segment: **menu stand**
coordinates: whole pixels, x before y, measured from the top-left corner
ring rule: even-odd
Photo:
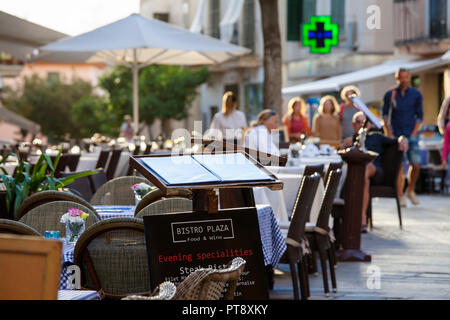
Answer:
[[[369,151],[363,151],[356,147],[352,147],[339,152],[343,160],[348,164],[347,175],[345,183],[344,198],[345,203],[344,207],[342,245],[343,249],[336,252],[337,261],[348,262],[352,261],[361,262],[371,262],[371,256],[365,253],[360,249],[361,237],[361,228],[362,214],[364,186],[366,165],[376,157],[376,153]]]
[[[272,190],[279,190],[283,189],[283,183],[276,178],[272,173],[246,153],[242,151],[228,152],[229,153],[243,153],[247,159],[274,180],[259,181],[215,182],[175,185],[168,185],[159,177],[150,171],[141,160],[142,158],[163,157],[167,158],[180,156],[182,155],[156,155],[130,156],[130,165],[161,190],[165,195],[175,194],[178,190],[185,189],[190,189],[193,193],[193,212],[199,212],[218,213],[219,197],[215,190],[219,190],[220,198],[220,208],[225,209],[247,207],[255,207],[252,189],[254,187],[266,187]],[[216,154],[222,154],[218,151]]]
[[[231,151],[242,151],[249,155],[254,156],[257,162],[264,165],[273,165],[272,161],[276,162],[276,164],[282,167],[286,166],[287,158],[261,152],[248,148],[223,140],[222,141],[209,139],[205,139],[191,138],[191,144],[196,144],[201,145],[203,152],[213,154]],[[254,207],[255,205],[254,196],[251,188],[234,188],[232,189],[221,189],[219,193],[220,207],[224,209],[228,208],[243,207]]]
[[[167,170],[170,170],[170,157],[183,156],[181,155],[157,155],[135,156],[130,157],[130,166],[135,169],[167,195],[173,194],[182,189],[188,189],[192,190],[193,196],[193,214],[198,213],[200,217],[203,213],[216,214],[220,215],[219,208],[219,197],[216,191],[218,190],[220,195],[220,209],[232,209],[230,210],[223,210],[229,213],[234,210],[238,213],[242,208],[255,207],[252,187],[266,187],[272,190],[279,190],[283,189],[283,182],[279,181],[273,174],[262,165],[243,150],[236,150],[232,152],[214,152],[213,155],[240,153],[244,155],[246,159],[252,163],[268,176],[271,179],[240,181],[224,180],[220,182],[211,182],[189,183],[172,185],[167,183],[164,179],[151,168],[144,163],[143,158],[162,157],[167,157]],[[273,288],[273,268],[266,265],[265,269],[269,287]],[[267,297],[268,295],[266,284],[262,284],[260,290],[266,291]],[[252,225],[252,230],[260,237],[258,228],[254,229]],[[262,249],[257,249],[259,253],[262,257]],[[201,154],[187,154],[191,156],[202,155]],[[263,265],[257,267],[261,270]]]

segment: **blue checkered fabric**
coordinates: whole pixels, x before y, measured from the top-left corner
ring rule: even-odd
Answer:
[[[275,268],[286,250],[287,246],[282,234],[279,226],[277,221],[275,217],[271,206],[267,205],[258,205],[257,207],[260,232],[263,253],[264,257],[264,261],[265,265],[271,265]]]
[[[134,216],[135,206],[123,206],[101,205],[97,205],[99,206],[94,206],[94,208],[100,216],[101,220],[113,218],[133,218]]]

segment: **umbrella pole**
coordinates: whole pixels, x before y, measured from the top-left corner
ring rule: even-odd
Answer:
[[[139,127],[139,101],[138,90],[139,86],[138,79],[138,75],[139,69],[137,59],[137,53],[136,49],[133,49],[133,63],[132,67],[133,81],[133,120],[135,131],[135,135],[139,134],[138,133]]]

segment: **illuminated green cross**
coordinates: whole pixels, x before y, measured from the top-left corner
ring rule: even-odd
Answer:
[[[302,32],[303,36],[303,45],[310,47],[310,53],[330,53],[332,45],[337,47],[339,38],[339,29],[338,24],[331,24],[331,16],[312,16],[310,20],[310,24],[303,24]]]

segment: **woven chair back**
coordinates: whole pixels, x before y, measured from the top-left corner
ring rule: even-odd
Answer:
[[[95,192],[90,201],[91,205],[135,205],[135,196],[134,192],[131,187],[135,184],[142,183],[146,183],[152,185],[147,179],[140,177],[130,176],[121,177],[115,178],[102,185],[99,189]]]
[[[331,171],[330,175],[326,184],[325,191],[321,204],[321,206],[316,226],[325,230],[329,232],[329,219],[333,205],[333,202],[336,196],[337,191],[342,173],[343,172],[339,169],[335,171]]]
[[[178,285],[174,300],[219,300],[222,298],[225,300],[233,300],[238,280],[242,273],[245,267],[245,260],[239,257],[228,263],[227,268],[221,269],[215,269],[209,268],[199,269],[193,272],[184,280]],[[228,282],[228,286],[225,293],[224,290]]]
[[[0,219],[0,234],[4,233],[9,234],[25,235],[34,236],[42,236],[38,231],[31,227],[25,224],[18,221],[7,219]]]
[[[66,232],[65,225],[60,222],[61,216],[67,212],[69,208],[74,208],[79,209],[89,214],[89,216],[86,221],[86,228],[100,220],[98,214],[92,211],[87,207],[75,202],[67,201],[52,201],[38,206],[28,211],[21,217],[19,221],[33,228],[43,235],[46,230],[59,231],[60,233],[60,237],[64,237]]]
[[[168,198],[166,199],[159,200],[150,204],[142,209],[135,215],[137,218],[141,218],[147,215],[168,213],[183,212],[189,212],[193,210],[192,200],[187,199],[183,198]]]
[[[78,203],[86,207],[91,211],[95,212],[95,210],[89,202],[82,198],[70,192],[67,192],[55,190],[45,190],[33,194],[26,199],[19,208],[17,212],[17,218],[18,220],[30,210],[45,203],[56,201],[69,201]]]
[[[291,222],[289,226],[288,233],[288,237],[300,243],[301,243],[303,238],[305,234],[305,225],[309,217],[313,202],[315,197],[319,182],[321,177],[318,173],[308,176],[303,176],[300,187],[299,188],[291,217]]]
[[[323,178],[324,174],[324,164],[321,164],[317,165],[307,165],[304,170],[303,173],[304,176],[309,176],[314,174],[315,173],[319,173]]]
[[[129,295],[150,293],[150,281],[146,243],[142,219],[130,218],[117,218],[100,221],[86,230],[77,241],[74,252],[74,263],[81,268],[81,287],[98,291],[110,298],[122,298]]]

